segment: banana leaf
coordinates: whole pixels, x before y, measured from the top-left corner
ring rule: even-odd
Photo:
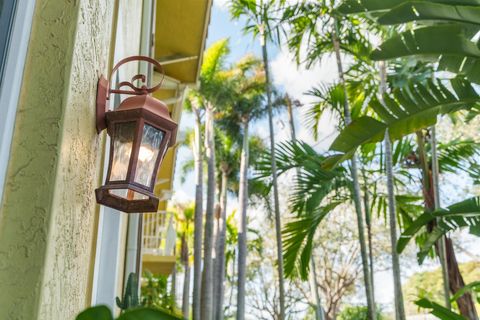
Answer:
[[[410,22],[414,21],[431,20],[460,23],[468,23],[480,26],[480,6],[462,6],[421,1],[410,1],[402,4],[392,9],[384,14],[378,19],[378,23],[385,25],[392,25]]]
[[[401,57],[412,56],[435,57],[442,55],[450,55],[480,59],[480,50],[474,42],[470,41],[467,35],[467,30],[464,26],[456,24],[443,24],[429,27],[420,28],[415,30],[408,30],[387,40],[371,53],[372,60],[387,60]]]
[[[367,143],[374,143],[382,141],[387,128],[392,141],[399,139],[407,135],[435,124],[438,116],[464,109],[470,109],[480,101],[480,97],[470,83],[464,79],[456,78],[450,81],[448,85],[451,89],[439,81],[435,82],[430,79],[426,85],[420,84],[412,84],[408,87],[394,90],[392,94],[384,96],[384,105],[374,98],[369,104],[378,116],[379,120],[366,116],[356,119],[342,131],[330,146],[330,150],[337,153],[324,161],[323,168],[331,168],[350,158],[359,147]]]

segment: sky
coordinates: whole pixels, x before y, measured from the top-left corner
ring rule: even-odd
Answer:
[[[271,60],[270,67],[274,85],[279,89],[287,93],[292,97],[301,101],[305,107],[295,110],[296,126],[298,138],[313,145],[317,150],[326,150],[335,137],[336,132],[332,124],[334,122],[328,115],[323,117],[320,123],[319,141],[314,141],[310,130],[301,124],[305,110],[312,101],[311,97],[303,94],[317,84],[328,84],[334,82],[337,78],[337,67],[333,56],[324,58],[321,65],[314,65],[308,70],[296,64],[284,46],[277,47],[269,46],[269,53]],[[232,63],[249,52],[261,57],[261,53],[259,43],[249,35],[244,35],[242,29],[244,21],[231,21],[228,10],[228,0],[214,0],[206,47],[221,39],[230,38],[230,52],[228,63]],[[193,173],[187,174],[185,183],[181,183],[179,176],[181,164],[192,157],[191,153],[187,148],[181,147],[178,154],[176,179],[174,183],[174,200],[182,202],[194,200],[194,178]],[[377,302],[386,305],[392,305],[393,298],[392,272],[388,270],[375,273],[376,292],[375,293]],[[286,115],[281,115],[275,120],[276,141],[281,141],[289,138]],[[253,125],[253,132],[266,140],[268,136],[268,125],[266,121],[262,121]],[[191,115],[184,112],[179,130],[184,130],[189,127],[193,127],[193,120]],[[410,275],[415,271],[432,267],[419,268],[410,266],[404,268],[405,274]],[[229,199],[229,205],[228,212],[236,208],[237,204],[235,199]]]
[[[308,70],[301,66],[297,66],[286,48],[270,46],[269,53],[271,60],[270,66],[274,85],[283,91],[288,93],[293,97],[300,100],[306,106],[312,102],[311,98],[303,94],[314,86],[323,83],[333,83],[337,77],[336,64],[333,57],[324,58],[322,65],[316,65]],[[230,38],[230,50],[229,63],[234,62],[246,54],[253,53],[261,57],[259,42],[248,35],[244,35],[242,29],[244,21],[231,21],[229,16],[227,0],[214,0],[207,41],[207,48],[213,43],[221,39]],[[335,131],[328,116],[321,120],[319,137],[324,137],[317,141],[313,140],[310,130],[301,124],[304,110],[296,110],[295,114],[298,139],[308,142],[315,146],[317,150],[326,150],[335,136]],[[178,152],[176,180],[174,182],[174,201],[194,201],[194,173],[187,174],[184,184],[180,182],[179,174],[182,163],[192,158],[191,151],[182,146]],[[376,294],[377,302],[383,304],[391,304],[393,300],[390,271],[381,271],[376,276],[377,289]],[[277,141],[288,139],[287,119],[281,116],[276,119],[275,129]],[[265,120],[264,122],[253,125],[253,132],[266,139],[268,135],[268,126]],[[193,128],[193,120],[191,115],[183,113],[180,129]],[[237,207],[236,199],[229,199],[228,213]]]

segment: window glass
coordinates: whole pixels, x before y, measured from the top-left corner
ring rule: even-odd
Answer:
[[[17,0],[0,0],[0,86],[2,83],[3,75],[6,58],[12,25],[13,24],[15,8]]]

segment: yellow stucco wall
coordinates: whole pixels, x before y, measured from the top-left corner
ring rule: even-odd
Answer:
[[[28,320],[39,319],[58,320],[73,319],[77,312],[87,306],[87,289],[94,231],[94,218],[97,211],[93,190],[98,186],[101,169],[100,151],[101,140],[95,133],[94,110],[97,78],[101,73],[105,73],[107,64],[113,1],[84,0],[70,1],[57,1],[37,0],[15,127],[3,201],[0,210],[0,319]]]

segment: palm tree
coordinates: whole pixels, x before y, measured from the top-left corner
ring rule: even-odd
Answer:
[[[279,36],[279,26],[276,22],[278,9],[276,0],[237,0],[233,0],[231,6],[231,14],[236,19],[243,17],[247,20],[245,30],[254,36],[258,36],[262,49],[263,67],[265,74],[265,88],[267,97],[268,117],[270,136],[270,151],[273,155],[275,148],[275,136],[273,124],[272,97],[272,89],[269,68],[268,50],[267,45],[274,39],[275,35]],[[274,197],[275,224],[276,230],[277,252],[277,268],[279,277],[279,284],[280,320],[285,319],[285,295],[283,269],[282,240],[281,233],[281,218],[280,214],[276,164],[275,157],[271,156],[272,176],[272,181]],[[237,320],[244,320],[245,309],[244,296],[242,299],[239,292],[239,302],[237,314]],[[246,153],[244,158],[248,157],[248,153]],[[248,130],[248,124],[244,127]]]
[[[216,256],[214,268],[215,280],[213,290],[214,303],[213,310],[213,319],[223,319],[224,315],[223,305],[224,299],[224,283],[226,268],[226,258],[225,254],[226,242],[227,217],[226,213],[227,209],[227,193],[229,183],[238,172],[238,167],[240,147],[235,138],[225,132],[218,129],[216,135],[216,155],[221,178],[220,189],[220,205],[219,212],[216,218],[216,229],[215,250]]]
[[[418,6],[416,2],[410,1],[388,1],[380,2],[369,0],[362,0],[358,1],[346,0],[339,9],[344,13],[358,13],[370,11],[378,11],[377,17],[380,24],[391,25],[401,24],[414,21],[420,22],[417,28],[394,36],[387,40],[376,50],[372,54],[372,59],[384,60],[407,56],[413,56],[421,58],[427,56],[430,61],[435,54],[438,58],[437,69],[457,73],[473,82],[480,82],[478,72],[474,71],[480,62],[480,51],[472,39],[473,35],[477,33],[480,28],[479,20],[470,16],[469,23],[472,25],[467,28],[462,13],[475,11],[477,19],[480,6],[467,1],[460,1],[438,4],[427,2]],[[461,288],[458,284],[463,281],[458,271],[458,267],[454,254],[453,246],[449,248],[448,239],[440,240],[437,246],[442,265],[446,266],[451,277],[444,271],[444,281],[448,282],[453,293]],[[471,319],[477,318],[472,298],[466,295],[464,300],[458,301],[463,315]],[[467,91],[472,87],[468,82],[463,81],[464,88],[454,88],[461,100],[467,98],[470,102],[469,107],[478,100],[478,95],[472,93],[476,91]],[[431,203],[435,208],[435,201],[439,205],[438,188],[434,182],[438,180],[437,170],[433,170],[433,192],[432,196],[438,198]],[[421,23],[431,20],[433,24],[426,26]],[[446,290],[445,299],[448,307],[448,290]],[[444,252],[449,252],[451,256],[442,257]],[[433,125],[436,121],[436,116],[429,124]],[[430,184],[429,179],[423,180]]]
[[[310,258],[310,266],[309,281],[312,298],[314,300],[315,310],[315,314],[316,320],[324,320],[324,311],[322,306],[321,299],[318,288],[319,287],[317,281],[316,268],[313,251]],[[294,143],[297,141],[294,116],[293,109],[293,105],[299,106],[301,105],[298,100],[293,101],[287,93],[283,98],[286,107],[289,121],[289,125],[291,142]],[[297,176],[298,174],[298,167],[297,169]]]
[[[264,95],[265,83],[265,76],[261,67],[260,61],[252,55],[247,55],[237,63],[227,72],[233,84],[233,94],[231,102],[229,106],[224,113],[220,115],[223,119],[220,123],[225,128],[234,132],[241,132],[241,143],[239,195],[239,213],[238,240],[238,280],[237,303],[237,317],[244,317],[245,294],[246,269],[247,247],[247,230],[248,184],[249,150],[250,142],[249,127],[251,122],[265,115]],[[224,316],[217,313],[218,315],[217,319]],[[218,306],[219,311],[224,306]]]
[[[288,43],[300,61],[300,49],[303,44],[308,45],[307,61],[308,65],[320,60],[325,53],[334,51],[339,78],[339,88],[343,94],[342,105],[342,115],[344,123],[347,127],[352,121],[349,97],[342,58],[342,48],[348,53],[355,53],[351,48],[356,46],[364,48],[366,42],[364,38],[355,32],[355,28],[348,19],[341,18],[333,11],[334,1],[323,1],[319,3],[302,2],[287,9],[283,18],[291,27],[293,31]],[[356,214],[365,287],[369,319],[376,319],[375,303],[373,293],[373,286],[370,275],[362,206],[362,199],[358,174],[358,160],[354,151],[350,158],[350,165],[353,184],[353,200]],[[346,38],[346,44],[341,43]],[[352,43],[356,44],[349,47]],[[342,19],[340,24],[339,19]]]
[[[393,275],[395,307],[396,319],[405,320],[406,316],[405,315],[404,302],[401,284],[401,280],[399,256],[396,250],[397,244],[397,225],[396,218],[397,214],[396,209],[396,204],[394,186],[394,175],[393,170],[392,147],[388,129],[385,132],[384,142],[385,156],[385,161],[387,181],[388,207],[388,211],[389,215],[391,248],[392,268]],[[385,104],[383,98],[387,91],[387,69],[385,61],[381,61],[379,64],[380,70],[379,101],[383,104]]]
[[[199,78],[199,86],[194,92],[198,109],[205,109],[205,150],[207,162],[207,187],[206,212],[203,248],[204,252],[203,273],[200,281],[198,273],[194,272],[197,278],[194,277],[194,319],[211,319],[213,304],[212,300],[213,288],[213,263],[212,259],[215,192],[216,188],[215,179],[214,122],[214,114],[221,107],[223,102],[229,95],[229,87],[225,85],[222,73],[226,56],[229,51],[228,44],[228,40],[225,39],[215,42],[211,47],[206,50]],[[201,249],[197,240],[195,251],[197,264],[200,264],[197,268],[201,268]],[[196,201],[202,202],[204,199],[196,199]],[[201,149],[201,139],[198,148]],[[201,226],[201,217],[198,222]],[[200,163],[196,164],[200,167]]]
[[[202,265],[202,241],[203,221],[203,166],[202,123],[202,110],[198,95],[192,92],[186,100],[185,106],[187,110],[193,111],[195,119],[194,139],[191,139],[190,143],[194,156],[194,164],[196,176],[195,181],[195,192],[194,229],[194,262],[193,299],[192,303],[193,307],[193,319],[200,319],[200,308]]]
[[[182,296],[182,313],[184,319],[189,319],[190,309],[190,268],[190,246],[193,230],[193,226],[195,207],[195,203],[185,204],[179,204],[176,204],[175,219],[177,223],[176,231],[180,241],[180,259],[184,269],[184,276]]]

